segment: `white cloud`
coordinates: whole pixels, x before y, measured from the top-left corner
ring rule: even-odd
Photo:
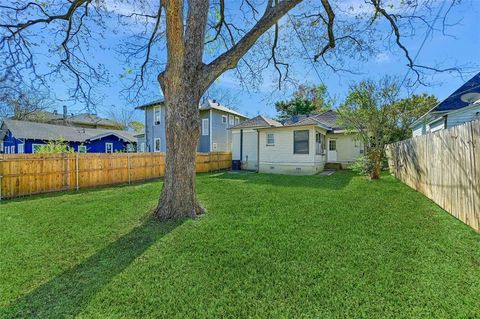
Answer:
[[[389,53],[385,52],[380,52],[382,53],[378,53],[375,57],[375,62],[378,63],[389,63],[391,60],[391,55]]]

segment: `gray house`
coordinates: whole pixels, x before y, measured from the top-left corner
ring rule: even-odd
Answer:
[[[247,117],[244,115],[226,107],[213,100],[208,100],[199,105],[201,122],[201,134],[197,150],[199,152],[231,151],[232,136],[231,131],[227,129],[244,121]],[[164,101],[160,100],[137,107],[135,108],[145,111],[145,133],[144,140],[146,152],[166,152],[166,127],[165,123],[166,115]]]

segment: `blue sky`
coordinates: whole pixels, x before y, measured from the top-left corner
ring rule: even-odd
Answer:
[[[450,13],[448,22],[456,24],[448,28],[448,36],[442,34],[441,30],[433,30],[427,39],[416,60],[418,64],[448,66],[459,65],[468,66],[468,70],[463,79],[456,73],[437,73],[428,78],[429,86],[415,88],[415,93],[426,93],[433,94],[442,99],[446,97],[464,82],[480,70],[480,34],[478,26],[478,18],[480,14],[480,0],[472,0],[463,2]],[[354,66],[355,74],[344,72],[332,72],[324,65],[318,62],[317,67],[320,73],[320,77],[314,72],[312,64],[306,61],[296,63],[294,73],[298,81],[302,83],[313,84],[325,83],[331,96],[338,102],[344,98],[350,84],[365,79],[378,79],[386,75],[396,76],[402,80],[408,70],[406,66],[406,60],[396,48],[376,53],[366,61],[349,61],[349,66]],[[292,92],[291,88],[280,93],[275,90],[276,79],[271,69],[263,74],[263,82],[257,88],[243,89],[232,71],[227,72],[216,81],[216,87],[234,97],[236,110],[251,116],[262,114],[275,117],[274,101],[281,99],[287,99]],[[111,75],[109,85],[101,88],[101,92],[104,96],[97,109],[99,115],[106,115],[111,107],[131,109],[135,106],[124,99],[121,93],[123,79],[119,75],[124,72],[125,66],[116,51],[122,40],[122,35],[108,34],[103,44],[105,51],[97,52],[96,61],[105,64]],[[403,39],[412,55],[417,54],[425,35],[425,30],[420,30],[415,37]],[[146,100],[156,97],[161,98],[161,93],[153,78],[144,98]],[[73,112],[81,111],[84,107],[76,104],[68,104],[69,108]],[[54,86],[61,92],[65,91],[69,83],[58,83]],[[401,92],[401,96],[405,96],[410,92],[404,87]],[[137,119],[142,119],[143,112],[139,111],[135,114]],[[435,24],[438,29],[441,25],[441,19]],[[441,7],[441,2],[436,2],[437,8]]]

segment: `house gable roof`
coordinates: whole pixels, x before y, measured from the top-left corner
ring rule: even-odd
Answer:
[[[333,110],[329,110],[318,114],[308,115],[302,115],[299,120],[291,119],[287,120],[285,126],[297,126],[314,125],[318,125],[328,130],[342,129],[337,123],[337,113]]]
[[[254,117],[232,127],[230,128],[233,129],[253,128],[257,128],[278,127],[282,127],[283,125],[279,122],[261,115],[257,115],[259,116]]]
[[[112,135],[116,136],[121,139],[128,142],[136,142],[136,138],[134,137],[134,133],[126,131],[103,129],[82,128],[70,126],[59,125],[22,121],[5,119],[2,125],[3,131],[8,130],[12,133],[15,138],[24,139],[49,140],[62,140],[72,142],[83,142],[100,138]]]
[[[421,123],[425,123],[433,118],[441,116],[452,111],[459,110],[466,107],[470,106],[472,104],[461,100],[462,95],[469,93],[480,93],[480,72],[479,72],[450,95],[445,99],[439,103],[412,123],[410,127],[414,127]]]

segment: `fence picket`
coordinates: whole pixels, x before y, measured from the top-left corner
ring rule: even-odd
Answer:
[[[387,152],[389,167],[392,174],[403,182],[431,199],[451,214],[477,231],[480,231],[480,119],[462,125],[402,141],[388,145]]]
[[[165,153],[126,153],[110,154],[92,153],[78,154],[4,154],[0,161],[0,199],[71,189],[70,185],[75,185],[77,189],[142,181],[163,177],[165,166]],[[231,152],[216,152],[212,154],[198,153],[196,157],[196,172],[208,172],[220,169],[229,169],[231,165]]]

